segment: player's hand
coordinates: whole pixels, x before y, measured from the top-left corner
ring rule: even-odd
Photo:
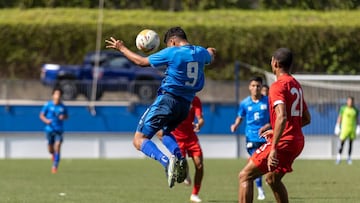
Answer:
[[[269,154],[267,161],[268,169],[268,171],[272,171],[272,168],[277,167],[277,166],[279,162],[279,160],[277,158],[277,153],[276,149],[272,149]]]
[[[231,132],[234,133],[237,129],[237,128],[236,124],[232,124],[230,127]]]
[[[198,123],[193,122],[192,124],[194,128],[194,130],[193,131],[197,133],[198,132],[200,132],[200,127]]]
[[[52,120],[48,119],[46,119],[45,123],[47,124],[51,124]]]
[[[265,138],[266,140],[270,139],[273,135],[273,131],[274,130],[270,129],[268,130],[267,130],[261,133],[260,136],[261,137]]]
[[[61,114],[58,116],[59,120],[64,120],[65,118],[66,117],[62,114]]]
[[[106,48],[111,48],[116,49],[120,51],[121,51],[122,47],[124,47],[124,45],[123,41],[115,39],[114,37],[110,37],[110,39],[104,41],[107,43]]]
[[[215,58],[216,54],[216,49],[212,47],[208,47],[207,50],[212,57],[212,62]]]

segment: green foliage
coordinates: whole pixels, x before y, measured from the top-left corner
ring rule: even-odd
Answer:
[[[354,11],[341,11],[325,12],[289,10],[285,11],[255,11],[233,10],[214,10],[203,12],[158,12],[134,10],[128,11],[105,10],[102,40],[102,47],[105,48],[104,40],[112,36],[123,39],[131,50],[137,51],[134,41],[138,32],[145,28],[150,28],[155,30],[162,36],[170,26],[182,26],[188,34],[190,42],[196,44],[215,47],[218,52],[215,63],[208,70],[208,75],[218,79],[233,79],[232,67],[237,60],[270,70],[269,62],[272,52],[279,47],[290,47],[295,53],[295,68],[296,72],[321,73],[360,74],[358,63],[360,46],[360,22],[353,19],[360,19],[360,12]],[[95,49],[98,10],[94,9],[31,9],[29,10],[1,10],[0,15],[0,37],[2,52],[0,52],[0,77],[19,78],[38,78],[41,64],[46,63],[74,64],[82,62],[84,54]]]

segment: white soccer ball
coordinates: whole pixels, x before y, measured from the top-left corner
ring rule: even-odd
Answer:
[[[144,29],[137,35],[136,40],[136,47],[140,50],[146,53],[150,52],[155,51],[157,50],[160,44],[160,39],[158,35],[155,31],[148,29]]]

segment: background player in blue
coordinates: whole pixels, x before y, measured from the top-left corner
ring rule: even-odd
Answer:
[[[165,77],[158,91],[158,96],[151,106],[144,113],[140,120],[134,136],[133,143],[135,147],[146,155],[158,161],[165,167],[168,179],[169,188],[174,187],[175,181],[179,183],[183,182],[187,176],[187,164],[186,160],[182,155],[174,137],[170,132],[174,130],[187,116],[192,101],[196,93],[202,89],[204,84],[204,66],[212,62],[215,52],[214,48],[205,48],[200,46],[192,45],[188,42],[186,34],[182,28],[178,27],[174,27],[165,32],[164,41],[167,47],[147,57],[144,57],[128,49],[123,42],[112,37],[105,42],[109,45],[105,47],[115,49],[123,53],[128,59],[141,66],[147,66],[158,67],[167,66],[165,73]],[[160,130],[163,130],[162,137],[162,142],[172,155],[168,158],[150,139]]]
[[[64,130],[63,125],[63,121],[68,118],[67,107],[61,102],[62,90],[55,88],[52,93],[52,99],[45,103],[40,113],[40,119],[46,124],[45,128],[45,132],[48,143],[48,150],[52,156],[53,164],[51,169],[52,173],[56,173],[59,165],[60,159],[60,152],[61,146],[63,139],[63,134]]]
[[[246,118],[246,126],[245,130],[247,151],[251,156],[256,150],[256,149],[266,142],[265,138],[261,137],[260,138],[260,134],[270,128],[270,120],[268,104],[268,97],[261,94],[262,82],[262,77],[255,77],[250,79],[249,87],[250,95],[240,102],[240,104],[237,118],[235,120],[234,124],[231,125],[231,131],[235,132],[242,121]],[[258,200],[265,200],[265,195],[264,191],[262,187],[262,183],[261,176],[255,180],[258,191]]]

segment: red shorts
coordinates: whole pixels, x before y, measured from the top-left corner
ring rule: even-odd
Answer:
[[[202,150],[198,140],[179,140],[181,141],[177,141],[179,147],[183,156],[184,156],[185,158],[187,153],[188,157],[202,157]]]
[[[297,141],[281,141],[278,143],[277,150],[277,157],[279,161],[279,165],[271,170],[274,171],[278,173],[287,173],[292,171],[292,164],[296,157],[298,157],[302,151],[304,146],[304,140],[301,140]],[[268,172],[267,159],[271,149],[271,142],[267,142],[257,149],[253,155],[250,158],[255,164],[264,174]]]

